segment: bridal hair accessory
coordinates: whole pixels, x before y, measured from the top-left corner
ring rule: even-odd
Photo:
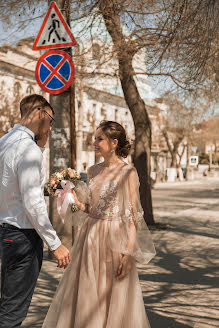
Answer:
[[[68,168],[68,169],[57,172],[56,172],[50,176],[49,182],[45,185],[45,192],[54,196],[57,196],[57,210],[60,217],[63,223],[64,223],[64,219],[69,205],[71,205],[71,209],[73,213],[79,210],[77,205],[75,203],[74,197],[71,190],[75,188],[75,183],[82,178],[81,177],[74,169]]]

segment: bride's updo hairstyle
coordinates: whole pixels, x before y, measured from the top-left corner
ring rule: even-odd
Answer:
[[[131,146],[126,136],[126,132],[122,125],[119,124],[119,123],[112,121],[102,121],[98,127],[96,129],[101,128],[104,134],[111,140],[116,139],[118,140],[118,144],[116,149],[115,152],[117,156],[125,158],[127,157],[130,151],[131,147]]]

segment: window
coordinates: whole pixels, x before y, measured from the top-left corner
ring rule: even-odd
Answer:
[[[83,139],[82,150],[85,151],[93,151],[93,134],[90,132],[83,132]]]
[[[30,85],[29,84],[26,91],[27,95],[30,95],[34,93],[34,90],[32,86]]]
[[[94,43],[92,47],[92,56],[94,60],[99,60],[101,56],[100,52],[100,48],[99,44],[95,43]]]
[[[115,112],[115,121],[119,120],[118,119],[118,109],[116,109]]]
[[[103,106],[101,109],[101,114],[104,120],[107,118],[107,112],[105,108]]]
[[[21,87],[20,83],[19,82],[15,82],[14,87],[14,96],[16,97],[20,95]]]
[[[87,169],[87,163],[85,162],[83,162],[82,166],[83,164],[83,171],[86,171]]]

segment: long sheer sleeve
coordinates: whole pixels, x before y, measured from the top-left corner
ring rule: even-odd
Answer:
[[[135,167],[128,167],[128,169],[124,171],[121,187],[122,196],[121,211],[121,218],[120,229],[114,232],[116,233],[111,237],[112,242],[111,246],[113,250],[118,251],[123,254],[128,254],[133,256],[136,261],[143,263],[147,263],[153,258],[155,254],[155,250],[153,242],[151,236],[151,234],[144,220],[143,214],[143,210],[141,206],[139,192],[139,181],[137,173]]]
[[[88,217],[88,213],[85,211],[79,210],[73,213],[71,210],[71,206],[69,206],[66,214],[66,218],[65,221],[70,220],[71,220],[72,225],[75,226],[77,231],[80,230],[81,227],[84,222]],[[88,208],[89,200],[89,191],[88,187],[86,183],[82,181],[77,181],[74,183],[75,187],[74,190],[80,203],[82,203],[86,209]]]
[[[92,167],[89,167],[87,173],[87,182],[79,181],[75,182],[75,187],[74,189],[76,193],[78,200],[84,205],[85,211],[80,210],[73,213],[70,206],[69,207],[66,216],[67,220],[71,220],[73,226],[75,226],[76,230],[79,231],[82,225],[88,217],[89,207],[90,197],[89,182],[92,177]]]

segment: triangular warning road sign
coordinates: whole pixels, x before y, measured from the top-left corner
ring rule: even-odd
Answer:
[[[55,2],[52,2],[47,12],[39,32],[36,38],[32,49],[34,50],[69,47],[77,45],[77,42],[72,34],[70,29],[63,16],[57,6]]]

